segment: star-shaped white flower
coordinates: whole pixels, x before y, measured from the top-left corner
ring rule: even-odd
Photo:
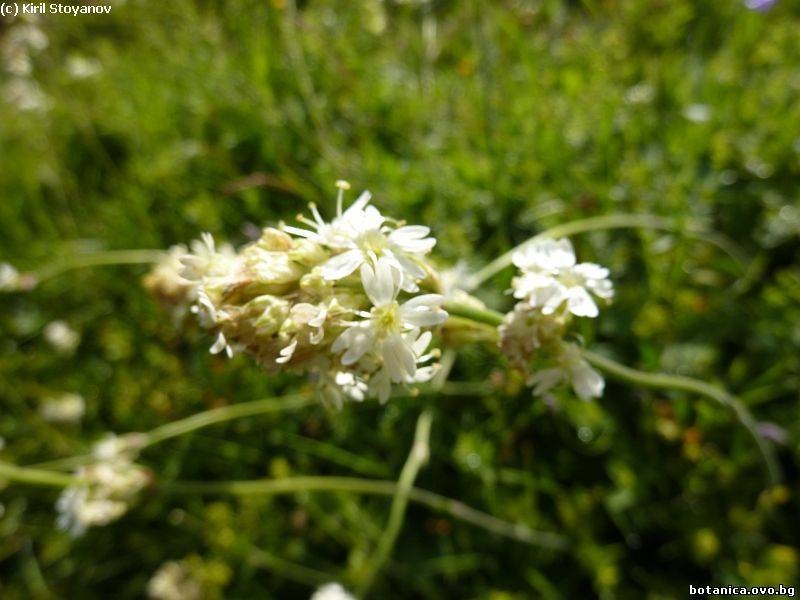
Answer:
[[[436,240],[429,236],[430,230],[427,226],[405,225],[395,229],[387,223],[387,219],[373,206],[369,205],[371,194],[365,191],[346,211],[342,212],[342,186],[337,201],[337,215],[331,223],[326,223],[314,205],[310,205],[314,220],[302,219],[311,229],[304,229],[284,225],[284,231],[312,240],[337,252],[322,267],[322,274],[325,279],[333,281],[349,276],[364,264],[376,265],[379,259],[384,258],[400,275],[400,288],[411,293],[417,290],[416,282],[427,275],[419,260],[434,247]]]
[[[402,304],[398,303],[397,296],[400,290],[396,281],[390,261],[385,258],[380,258],[374,269],[368,264],[361,265],[361,275],[365,290],[373,305],[371,311],[358,313],[365,319],[353,323],[336,339],[332,346],[333,353],[344,352],[341,359],[342,365],[349,366],[356,364],[367,354],[380,360],[383,369],[390,382],[403,383],[417,374],[417,365],[421,358],[421,352],[418,348],[420,338],[424,339],[426,348],[430,341],[430,332],[419,335],[420,328],[436,326],[444,322],[448,314],[440,308],[443,298],[440,294],[425,294],[414,297]]]

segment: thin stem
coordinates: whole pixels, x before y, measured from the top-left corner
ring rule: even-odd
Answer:
[[[566,236],[593,231],[622,228],[642,228],[678,231],[692,237],[704,240],[718,247],[742,265],[747,260],[731,241],[718,233],[709,231],[695,224],[684,225],[674,220],[647,214],[620,214],[588,218],[574,221],[553,227],[536,235],[492,261],[469,277],[464,287],[468,291],[473,290],[508,266],[512,264],[512,255],[517,251],[541,239]]]
[[[777,485],[782,479],[782,473],[772,446],[758,433],[757,423],[750,412],[738,398],[723,389],[701,381],[687,377],[660,373],[648,373],[636,370],[583,348],[582,353],[588,362],[602,370],[615,379],[642,387],[657,389],[669,389],[694,393],[709,398],[730,409],[754,439],[766,467],[770,484]]]
[[[321,585],[335,580],[334,575],[292,562],[256,547],[252,545],[247,552],[246,560],[251,566],[270,570],[282,577],[311,587]]]
[[[26,484],[46,486],[63,488],[76,482],[76,478],[70,475],[49,471],[24,467],[20,467],[6,462],[0,461],[0,480],[6,480]]]
[[[361,580],[357,589],[357,597],[364,597],[372,585],[376,576],[388,560],[398,537],[403,524],[410,493],[419,471],[429,458],[429,443],[432,415],[430,409],[422,412],[417,422],[413,444],[410,452],[398,480],[396,492],[391,506],[389,518],[384,532],[379,541],[372,561],[367,563],[361,576]]]
[[[345,492],[386,496],[395,496],[399,484],[393,481],[329,476],[302,476],[271,480],[203,482],[174,482],[164,484],[161,489],[166,493],[185,494],[273,495],[303,492]],[[536,531],[522,524],[513,524],[476,510],[460,502],[426,490],[411,487],[408,498],[411,501],[448,514],[454,518],[469,523],[498,535],[510,538],[527,544],[555,549],[565,549],[568,543],[565,537],[556,533]]]
[[[32,273],[39,282],[47,280],[62,274],[71,270],[89,267],[118,265],[147,264],[156,262],[164,256],[164,251],[158,250],[110,250],[78,254],[44,267]]]
[[[758,433],[756,421],[744,404],[736,397],[725,390],[696,379],[659,373],[648,373],[636,370],[585,349],[582,349],[583,355],[592,364],[616,379],[639,386],[656,389],[670,389],[694,393],[711,399],[730,409],[739,421],[747,430],[755,441],[767,470],[769,482],[774,485],[781,481],[782,474],[772,445]],[[472,306],[454,302],[447,302],[444,307],[450,315],[471,319],[483,323],[496,326],[502,323],[503,314],[491,309],[479,309]]]
[[[234,419],[305,407],[317,403],[313,393],[296,394],[235,404],[205,411],[196,414],[161,426],[143,434],[145,440],[144,445],[150,446],[171,438],[179,436],[205,427]]]
[[[308,393],[250,401],[205,411],[158,427],[148,432],[127,434],[134,438],[134,443],[142,448],[148,447],[164,441],[205,427],[236,419],[309,406],[318,403],[313,394]],[[423,387],[419,389],[419,395],[479,396],[485,394],[490,387],[483,382],[446,382],[438,389],[435,381],[429,389]],[[84,454],[28,465],[29,468],[60,470],[71,470],[79,466],[93,462],[94,458],[91,454]]]
[[[448,301],[443,304],[444,309],[450,316],[464,319],[494,327],[498,327],[503,321],[504,315],[498,311],[488,308],[482,308],[474,306],[470,304],[452,301]]]

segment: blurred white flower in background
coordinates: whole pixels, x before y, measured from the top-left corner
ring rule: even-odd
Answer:
[[[51,105],[50,99],[42,90],[38,83],[32,80],[18,78],[16,79],[11,79],[6,85],[4,92],[6,102],[15,106],[21,111],[26,112],[43,112],[49,109]]]
[[[48,47],[49,41],[47,35],[33,22],[19,21],[11,26],[0,41],[0,56],[4,70],[12,76],[6,83],[3,92],[5,101],[24,112],[42,112],[50,109],[51,101],[32,77],[33,69],[33,57]]]
[[[355,597],[350,594],[340,583],[328,583],[317,589],[311,596],[310,600],[355,600]]]
[[[145,469],[122,457],[109,460],[102,460],[87,466],[79,467],[75,473],[76,482],[64,489],[56,504],[58,514],[57,527],[68,532],[74,537],[82,536],[89,527],[106,525],[118,519],[125,514],[138,494],[150,481],[149,474]]]
[[[37,279],[35,275],[31,273],[21,273],[12,265],[8,263],[0,263],[0,292],[9,292],[28,291],[34,288],[37,284]]]
[[[79,422],[85,414],[85,400],[80,394],[67,393],[57,397],[48,398],[43,401],[39,408],[39,413],[44,420],[52,423],[69,424],[73,424]]]
[[[72,354],[77,348],[80,342],[80,334],[69,326],[64,320],[56,320],[48,324],[44,330],[44,336],[46,341],[57,351],[62,354]]]
[[[0,291],[15,291],[19,289],[20,279],[20,274],[15,267],[8,263],[0,263]]]
[[[703,123],[708,122],[711,118],[711,108],[705,104],[694,103],[696,104],[691,104],[685,107],[682,114],[688,120],[695,123]]]
[[[202,596],[202,590],[200,584],[195,580],[191,571],[183,561],[172,561],[162,564],[149,581],[147,588],[148,596],[155,600],[199,600]]]
[[[66,64],[66,69],[70,76],[76,79],[87,79],[95,76],[102,72],[102,65],[99,60],[81,55],[73,54],[68,57]]]

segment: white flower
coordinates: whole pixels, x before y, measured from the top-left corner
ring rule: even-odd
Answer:
[[[396,229],[387,224],[387,219],[375,207],[368,204],[371,198],[370,192],[364,192],[346,211],[342,212],[342,192],[345,187],[341,185],[337,201],[337,217],[329,224],[324,221],[315,206],[311,205],[314,221],[302,219],[315,230],[284,226],[285,231],[310,239],[339,252],[322,265],[322,274],[325,279],[338,280],[348,276],[365,264],[375,265],[380,258],[384,258],[400,275],[400,288],[410,292],[416,291],[416,281],[426,277],[426,272],[420,264],[420,258],[429,252],[437,241],[429,236],[430,228],[422,226],[401,226]]]
[[[137,433],[132,433],[118,436],[112,433],[108,433],[99,441],[95,443],[92,449],[92,455],[98,461],[125,461],[129,462],[135,459],[138,453],[146,442],[146,438],[143,434]]]
[[[56,504],[58,513],[57,526],[75,536],[81,536],[89,527],[106,525],[125,514],[138,493],[146,486],[149,480],[147,473],[144,469],[125,459],[119,458],[115,460],[106,460],[84,467],[80,467],[76,473],[77,483],[64,489]]]
[[[348,371],[338,371],[328,368],[317,370],[315,375],[317,379],[317,391],[321,399],[328,404],[341,410],[345,399],[362,402],[367,396],[369,390],[368,385],[360,376]]]
[[[366,353],[377,356],[381,361],[388,377],[393,383],[401,383],[416,375],[418,355],[413,346],[419,335],[405,335],[422,327],[430,327],[444,323],[448,314],[440,308],[443,297],[437,294],[427,294],[414,297],[402,304],[396,302],[399,290],[390,261],[382,257],[373,269],[368,263],[361,266],[361,275],[365,291],[373,304],[372,311],[359,313],[365,320],[352,323],[332,344],[333,353],[345,351],[341,360],[343,365],[348,366],[358,363]]]
[[[49,422],[70,424],[79,422],[85,413],[85,400],[81,395],[68,393],[55,398],[47,398],[41,405],[39,409],[39,413],[44,420]]]
[[[67,71],[74,79],[87,79],[95,76],[102,71],[102,65],[99,60],[79,55],[72,55],[67,59],[66,66]]]
[[[526,382],[533,387],[533,393],[538,396],[544,395],[556,386],[563,382],[569,382],[577,395],[584,400],[602,396],[605,383],[603,377],[589,365],[587,361],[582,358],[579,348],[575,344],[564,343],[561,347],[557,359],[557,366],[539,371],[531,375]]]
[[[340,583],[329,583],[322,586],[315,591],[309,600],[356,600]]]
[[[16,106],[20,111],[27,112],[43,112],[48,110],[51,105],[51,100],[42,90],[40,86],[33,80],[22,78],[13,78],[6,85],[4,94],[5,98],[8,103]]]
[[[603,299],[613,298],[613,287],[608,277],[610,272],[605,268],[593,263],[577,263],[573,248],[568,239],[552,240],[547,239],[524,247],[513,254],[512,261],[522,271],[522,275],[513,280],[514,296],[520,299],[524,298],[535,308],[541,308],[543,314],[552,314],[561,308],[577,316],[594,317],[598,315],[598,307],[592,298],[592,294]]]
[[[69,326],[65,321],[58,320],[50,323],[44,328],[44,336],[46,340],[54,349],[63,354],[72,354],[80,343],[80,334]]]
[[[202,596],[202,590],[198,582],[194,579],[192,574],[183,561],[170,561],[160,566],[148,583],[147,592],[149,597],[155,600],[199,600]]]
[[[233,248],[229,244],[224,244],[217,249],[213,237],[210,233],[203,233],[200,240],[196,240],[191,243],[191,253],[181,257],[180,261],[183,266],[180,276],[190,281],[200,281],[205,279],[222,280],[228,279],[235,270],[236,254]]]
[[[6,263],[0,263],[0,291],[16,291],[20,289],[20,281],[21,277],[17,269],[10,264]]]

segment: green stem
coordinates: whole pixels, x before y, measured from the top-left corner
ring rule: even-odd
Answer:
[[[720,248],[742,265],[747,260],[730,240],[718,233],[709,231],[695,224],[684,225],[674,220],[647,214],[621,214],[619,215],[609,215],[578,220],[553,227],[536,235],[497,258],[468,278],[464,288],[468,291],[473,290],[511,264],[513,254],[526,246],[542,239],[568,236],[592,231],[622,228],[644,228],[675,231],[679,231],[689,236],[704,240]]]
[[[235,404],[205,411],[196,414],[161,426],[143,434],[145,441],[144,446],[150,446],[175,437],[206,427],[223,422],[240,418],[305,407],[318,402],[312,393],[301,393],[281,397],[271,398]]]
[[[246,496],[251,495],[266,495],[289,494],[301,492],[345,492],[386,496],[396,496],[399,484],[393,481],[344,477],[322,476],[301,476],[271,480],[201,482],[175,482],[163,484],[162,489],[165,493],[180,494],[226,494]],[[527,544],[555,549],[565,549],[568,544],[565,537],[557,533],[535,531],[522,524],[513,524],[476,510],[460,502],[426,490],[411,487],[408,497],[410,501],[423,505],[479,527],[498,535],[510,538]]]
[[[80,254],[61,260],[32,273],[39,282],[47,280],[74,269],[99,266],[142,264],[154,263],[164,256],[164,251],[158,250],[109,250]]]
[[[206,411],[166,424],[144,433],[133,433],[128,435],[140,438],[136,441],[140,447],[148,447],[172,438],[206,427],[231,420],[315,405],[317,401],[313,392],[289,395],[282,398],[276,397],[240,403]],[[420,388],[420,394],[460,396],[479,396],[485,394],[489,388],[484,382],[446,382],[439,388],[435,382],[430,389]],[[71,470],[79,466],[91,463],[94,459],[91,454],[84,454],[28,465],[31,468],[62,470]]]
[[[398,537],[403,524],[406,510],[413,485],[419,471],[429,458],[429,443],[432,415],[430,409],[422,412],[417,422],[414,439],[411,450],[398,480],[397,489],[391,506],[389,518],[385,530],[378,543],[374,557],[365,567],[360,578],[360,583],[357,589],[357,597],[364,597],[372,585],[376,576],[387,562]]]
[[[482,308],[476,307],[470,304],[452,301],[448,301],[443,304],[444,309],[450,316],[469,320],[475,322],[497,327],[503,322],[504,315],[498,311],[488,308]]]
[[[26,484],[56,487],[62,488],[74,484],[77,479],[73,476],[55,472],[25,467],[20,467],[6,462],[0,461],[0,480],[6,480]]]
[[[725,390],[702,381],[682,376],[659,373],[648,373],[636,370],[583,348],[582,353],[587,361],[607,374],[614,379],[642,387],[657,389],[668,389],[693,393],[709,398],[730,409],[754,439],[767,469],[770,483],[776,486],[782,479],[782,474],[773,447],[757,432],[757,423],[750,412],[740,400]]]
[[[758,433],[756,421],[744,404],[736,397],[722,389],[696,379],[659,373],[648,373],[636,370],[584,349],[582,354],[589,362],[615,379],[643,387],[655,389],[669,389],[694,393],[711,399],[730,409],[739,421],[747,430],[755,441],[767,470],[769,481],[774,485],[781,481],[782,474],[772,445]],[[472,319],[481,323],[497,326],[502,323],[503,314],[488,308],[478,309],[472,306],[454,302],[447,302],[444,307],[450,315]]]

